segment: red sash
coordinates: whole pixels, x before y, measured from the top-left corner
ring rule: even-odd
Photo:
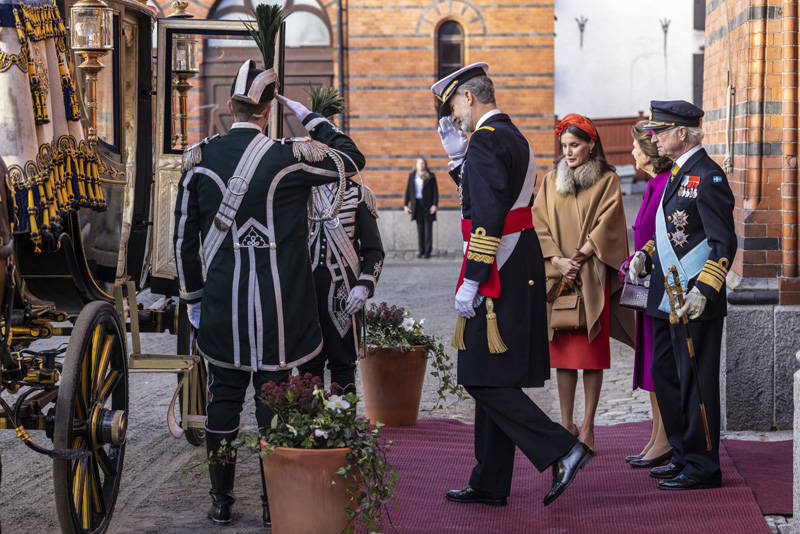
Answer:
[[[504,222],[503,235],[510,234],[529,229],[534,228],[532,217],[532,208],[526,207],[516,209],[509,211]],[[492,298],[499,298],[501,291],[501,287],[496,257],[493,262],[488,280],[484,283],[479,284],[478,294]],[[472,219],[462,219],[462,236],[467,245],[468,251],[472,227]],[[456,289],[456,292],[463,282],[467,259],[467,254],[465,253]]]

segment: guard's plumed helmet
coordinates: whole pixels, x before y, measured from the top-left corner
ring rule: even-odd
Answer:
[[[231,100],[253,105],[261,104],[265,104],[271,101],[275,95],[277,76],[273,68],[263,70],[255,67],[255,63],[248,59],[241,66],[233,82],[231,89]]]

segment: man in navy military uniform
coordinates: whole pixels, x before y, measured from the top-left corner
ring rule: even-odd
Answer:
[[[540,472],[553,465],[553,486],[544,499],[545,506],[554,501],[573,481],[578,470],[590,460],[592,453],[562,426],[552,421],[521,389],[525,387],[541,387],[549,376],[544,260],[533,226],[531,208],[536,177],[536,168],[532,148],[508,116],[497,109],[492,80],[486,75],[488,65],[476,62],[436,82],[431,89],[441,102],[439,135],[450,158],[451,175],[459,187],[462,206],[462,233],[467,247],[454,305],[460,317],[453,343],[458,347],[458,380],[475,400],[475,454],[477,462],[466,488],[447,492],[448,501],[504,506],[510,493],[515,445],[520,448]],[[465,132],[472,132],[468,151]]]
[[[180,286],[180,297],[188,306],[190,322],[198,329],[198,350],[208,363],[207,450],[216,455],[224,441],[230,443],[238,434],[242,404],[251,379],[257,396],[263,384],[287,379],[292,369],[315,358],[323,346],[308,250],[307,202],[313,187],[340,179],[334,156],[349,174],[364,166],[364,157],[350,139],[319,114],[309,112],[302,104],[277,96],[300,120],[312,138],[293,140],[273,140],[261,133],[266,126],[276,89],[274,69],[260,70],[249,60],[243,63],[232,84],[229,108],[236,120],[227,134],[203,141],[184,152],[184,173],[179,183],[175,212],[174,247]],[[210,462],[212,506],[207,515],[216,523],[230,523],[235,460]],[[256,418],[260,428],[268,427],[273,414],[265,404],[256,401]]]
[[[721,338],[726,307],[726,276],[737,249],[733,217],[734,198],[723,171],[708,155],[701,145],[703,133],[699,123],[704,111],[685,101],[652,101],[649,125],[660,155],[667,156],[675,161],[656,219],[656,234],[632,260],[629,273],[632,280],[646,271],[652,271],[646,314],[653,318],[653,380],[666,432],[674,453],[668,465],[651,469],[651,476],[660,480],[658,487],[667,490],[684,490],[720,487],[721,481],[718,446],[720,426],[719,374]],[[685,297],[685,305],[677,310],[678,317],[688,316],[690,333],[694,346],[699,377],[693,375],[683,326],[669,323],[670,305],[663,283],[672,265],[677,268]],[[694,381],[698,381],[707,412],[712,448],[707,452],[704,428]]]

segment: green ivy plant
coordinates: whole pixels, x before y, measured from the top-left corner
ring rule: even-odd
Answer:
[[[457,382],[454,371],[454,363],[445,351],[444,346],[434,336],[423,333],[424,319],[415,320],[405,308],[382,302],[378,304],[371,304],[366,310],[366,335],[367,355],[375,353],[370,348],[395,348],[408,351],[415,346],[422,346],[431,363],[433,369],[431,375],[438,379],[437,398],[431,410],[443,409],[448,399],[448,395],[455,396],[457,400],[467,399],[464,390]]]
[[[357,416],[356,407],[359,400],[357,394],[334,395],[324,390],[322,380],[307,373],[303,376],[293,376],[278,385],[271,381],[262,387],[261,401],[267,404],[275,414],[268,429],[263,433],[253,432],[249,433],[241,432],[231,445],[235,449],[242,447],[263,455],[268,454],[262,447],[265,440],[267,451],[280,447],[310,449],[350,448],[346,465],[340,468],[333,483],[347,483],[347,493],[352,497],[346,511],[354,520],[345,532],[355,532],[355,521],[359,522],[370,532],[378,532],[383,524],[394,526],[389,515],[390,504],[395,498],[395,488],[399,475],[391,466],[387,458],[391,443],[380,438],[381,423],[372,426],[364,417]]]

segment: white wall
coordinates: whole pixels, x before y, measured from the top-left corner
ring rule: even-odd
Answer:
[[[639,110],[649,114],[649,100],[667,100],[682,99],[691,102],[693,93],[693,54],[699,53],[704,42],[703,32],[693,30],[693,2],[689,0],[555,0],[555,113],[559,118],[572,111],[596,118],[635,116]],[[664,18],[671,19],[667,36],[666,57],[664,51],[664,35],[659,21]],[[575,19],[582,16],[587,18],[581,49],[579,28]]]

